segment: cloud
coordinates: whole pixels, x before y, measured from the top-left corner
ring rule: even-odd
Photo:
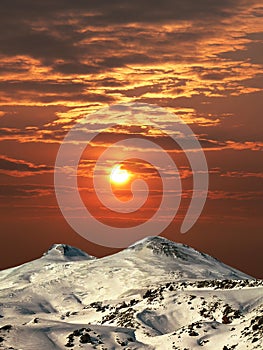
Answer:
[[[263,192],[261,191],[249,191],[245,192],[241,191],[228,191],[230,192],[224,191],[219,191],[209,191],[208,195],[208,199],[213,200],[224,200],[224,201],[228,200],[245,201],[258,200],[262,199]]]
[[[17,20],[14,14],[19,13],[21,17],[27,20],[40,20],[44,18],[57,19],[59,15],[74,15],[79,14],[86,18],[90,18],[90,22],[98,25],[107,22],[117,23],[152,22],[156,23],[162,21],[195,18],[199,19],[227,17],[232,15],[231,10],[235,11],[238,9],[246,7],[249,2],[242,0],[223,0],[219,1],[201,0],[198,3],[194,0],[187,0],[183,2],[176,0],[163,0],[161,8],[158,0],[146,0],[143,2],[136,0],[132,2],[125,0],[116,0],[110,3],[106,0],[99,0],[95,2],[91,0],[76,0],[74,4],[65,0],[59,0],[54,4],[51,0],[47,0],[44,4],[38,4],[32,0],[22,0],[18,2],[14,0],[3,0],[3,6],[5,10],[2,12],[3,18],[10,19],[11,16]],[[72,24],[65,22],[61,28],[65,30],[72,28]],[[249,3],[257,3],[253,0]]]
[[[221,174],[222,177],[239,178],[249,178],[253,177],[256,178],[263,179],[263,173],[250,172],[242,171],[228,171],[226,172]]]
[[[3,0],[4,11],[0,15],[0,71],[3,77],[0,84],[0,105],[11,107],[3,121],[2,139],[6,139],[19,135],[19,131],[20,123],[39,127],[37,136],[33,135],[33,131],[27,130],[27,137],[21,132],[24,141],[34,138],[49,142],[53,138],[59,140],[64,136],[63,131],[44,126],[42,122],[46,117],[46,123],[59,122],[58,113],[64,108],[64,114],[70,114],[69,109],[94,104],[96,108],[117,102],[124,102],[137,100],[157,104],[176,110],[190,107],[193,111],[183,115],[186,121],[195,127],[197,134],[204,134],[202,128],[208,128],[207,133],[219,124],[225,123],[225,115],[231,113],[227,110],[221,113],[216,110],[204,111],[204,107],[215,106],[222,97],[230,100],[235,93],[241,96],[260,90],[260,75],[263,69],[258,59],[237,61],[237,57],[232,56],[226,57],[226,53],[235,51],[246,52],[249,57],[258,57],[258,45],[261,37],[257,17],[260,12],[259,1],[237,0],[205,0],[195,1],[163,0],[161,7],[158,1],[102,1],[76,0],[74,4],[64,0],[58,0],[55,4],[49,0],[42,4],[29,0],[13,1]],[[28,106],[28,111],[16,109],[18,104],[22,106]],[[259,134],[259,128],[255,126],[255,130]],[[217,134],[209,139],[217,139]],[[11,109],[15,109],[16,117]],[[67,126],[60,123],[61,128]],[[228,127],[222,129],[233,130]]]
[[[105,0],[101,1],[91,1],[78,0],[71,3],[65,0],[58,0],[55,4],[49,0],[45,2],[44,6],[31,0],[11,1],[4,0],[0,24],[0,52],[8,57],[27,56],[40,61],[43,65],[51,68],[55,72],[65,74],[91,74],[108,69],[125,66],[131,64],[143,64],[165,61],[174,58],[174,62],[184,58],[194,49],[194,45],[207,38],[218,35],[218,27],[225,28],[227,18],[233,18],[254,5],[258,1],[232,0],[218,0],[214,1],[206,0],[195,1],[163,0],[161,7],[159,2],[154,0],[137,1],[118,0],[111,2]]]
[[[64,82],[52,81],[48,80],[44,81],[10,81],[6,80],[1,82],[0,85],[1,97],[2,101],[12,101],[14,95],[16,95],[16,100],[19,104],[19,100],[24,101],[48,103],[56,102],[61,104],[66,101],[98,102],[113,102],[114,100],[113,96],[108,96],[104,94],[94,93],[89,93],[88,90],[91,84],[85,83],[73,83],[69,81]],[[34,93],[38,90],[38,94]]]
[[[2,117],[0,119],[0,128],[11,128],[19,130],[28,130],[27,127],[37,127],[41,128],[46,124],[58,119],[58,113],[66,112],[70,109],[65,106],[43,106],[14,105],[10,106],[1,106],[2,113]],[[16,94],[15,90],[11,93]],[[35,95],[35,91],[32,90],[32,94],[33,92]]]
[[[0,159],[0,173],[5,174],[11,176],[18,177],[31,176],[36,174],[39,173],[43,174],[44,173],[53,171],[53,167],[45,165],[38,165],[28,162],[3,156],[1,156]]]
[[[0,187],[0,198],[17,199],[22,199],[38,197],[47,196],[53,193],[53,186],[43,185],[44,186],[28,184],[23,185],[23,184],[16,185],[4,184],[6,185]]]

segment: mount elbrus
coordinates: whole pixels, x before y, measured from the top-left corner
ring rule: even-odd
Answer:
[[[263,307],[263,281],[255,279],[207,255],[185,245],[172,242],[162,237],[149,237],[116,254],[98,259],[68,245],[58,244],[54,245],[40,259],[12,268],[0,272],[0,349],[46,350],[53,349],[156,349],[165,350],[172,349],[189,350],[202,348],[215,350],[240,349],[262,349]]]

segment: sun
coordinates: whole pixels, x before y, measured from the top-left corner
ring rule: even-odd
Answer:
[[[129,179],[130,178],[130,174],[127,170],[123,169],[121,169],[121,165],[115,165],[112,170],[110,176],[110,181],[113,183],[118,184],[122,184],[126,183]]]

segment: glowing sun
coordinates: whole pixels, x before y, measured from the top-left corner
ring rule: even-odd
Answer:
[[[127,170],[123,169],[121,169],[121,165],[118,165],[114,166],[111,172],[110,177],[110,181],[113,183],[118,184],[122,184],[126,183],[129,179],[130,178],[130,174]]]

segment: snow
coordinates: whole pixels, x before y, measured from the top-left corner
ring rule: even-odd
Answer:
[[[262,337],[263,281],[255,279],[183,244],[175,243],[161,237],[149,237],[118,253],[104,258],[97,259],[76,248],[61,244],[53,245],[49,251],[37,260],[0,272],[0,349],[67,349],[183,349],[196,349],[202,346],[207,349],[262,349]]]
[[[64,244],[55,244],[51,246],[51,247],[44,255],[45,258],[51,259],[55,259],[71,261],[78,260],[76,261],[83,260],[95,259],[95,257],[91,256],[77,248]]]

